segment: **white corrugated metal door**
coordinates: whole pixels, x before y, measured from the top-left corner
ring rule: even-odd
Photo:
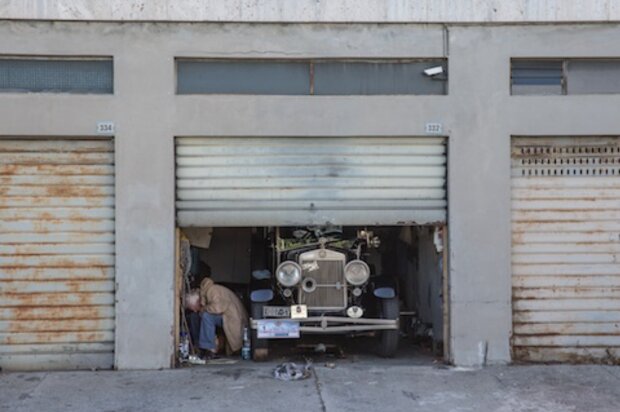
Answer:
[[[513,319],[513,355],[515,359],[534,361],[598,361],[617,360],[620,354],[620,139],[607,137],[576,138],[517,138],[513,140],[512,153],[512,245]]]
[[[348,137],[344,138],[215,138],[193,137],[176,139],[177,206],[179,226],[240,226],[335,225],[389,225],[443,222],[446,216],[446,148],[444,138],[391,137],[387,138]]]
[[[113,140],[63,139],[0,139],[0,366],[5,369],[110,368],[114,362],[114,159]]]

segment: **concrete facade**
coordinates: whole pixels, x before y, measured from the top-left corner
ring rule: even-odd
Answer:
[[[479,346],[487,346],[487,363],[510,362],[511,309],[510,138],[516,135],[620,135],[620,95],[550,96],[510,96],[510,57],[620,57],[620,24],[511,26],[328,24],[115,23],[4,21],[0,23],[0,55],[55,55],[114,56],[114,95],[0,94],[0,136],[94,136],[97,121],[116,122],[116,225],[117,288],[116,365],[119,369],[170,368],[173,353],[175,188],[174,183],[174,136],[422,136],[427,122],[440,122],[448,139],[450,326],[450,359],[457,365],[480,364]],[[262,58],[369,57],[447,57],[449,69],[449,93],[445,96],[251,96],[175,95],[174,57]]]
[[[334,23],[338,22],[427,23],[469,23],[594,22],[620,21],[620,0],[461,0],[299,0],[293,1],[271,0],[128,0],[115,0],[103,2],[84,0],[59,1],[25,0],[0,0],[0,15],[10,19],[129,21],[177,21],[210,22],[295,22]]]

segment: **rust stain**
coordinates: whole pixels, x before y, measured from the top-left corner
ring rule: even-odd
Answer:
[[[620,365],[620,357],[614,354],[610,348],[606,349],[605,355],[599,356],[592,354],[587,354],[571,352],[558,353],[551,357],[545,351],[545,347],[513,347],[513,360],[528,363],[558,363],[581,364],[597,364]]]
[[[15,164],[5,164],[0,166],[0,175],[12,176],[13,175],[30,175],[34,174],[41,175],[57,175],[62,176],[85,175],[106,175],[110,174],[105,168],[108,164],[96,165],[81,165],[59,164],[54,165],[46,164],[33,164],[29,165]]]
[[[19,167],[20,166],[12,164],[8,164],[6,165],[0,165],[0,174],[5,175],[14,175],[18,171]]]
[[[59,156],[59,153],[54,153],[59,157],[50,157],[47,153],[37,152],[30,152],[26,153],[22,152],[14,152],[14,154],[6,157],[6,161],[19,166],[34,166],[43,163],[58,165],[66,165],[90,163],[91,164],[105,164],[109,162],[109,152],[92,153],[88,151],[86,152],[69,152]]]
[[[44,268],[32,268],[31,271],[32,271],[32,275],[29,279],[34,279],[45,278],[47,270]],[[22,270],[23,272],[23,268],[15,267],[4,267],[3,266],[2,271],[5,275],[17,276]],[[11,279],[6,279],[9,280]],[[17,280],[19,279],[14,279]]]
[[[44,267],[20,266],[8,266],[2,267],[2,273],[8,277],[12,275],[13,279],[2,279],[3,282],[15,280],[16,281],[41,280],[102,280],[111,278],[109,272],[112,267],[111,265],[88,265],[84,267],[76,265],[72,265],[67,267],[59,266],[53,267],[54,270],[62,269],[66,269],[66,274],[63,274],[62,277],[51,278],[49,272],[50,266]],[[86,269],[92,271],[93,275],[89,276],[79,275]],[[16,278],[22,274],[25,269],[29,272],[28,276]]]
[[[40,261],[37,266],[43,266],[54,269],[63,268],[71,269],[72,268],[92,269],[99,268],[109,268],[113,265],[105,263],[100,257],[93,257],[77,262],[69,258],[55,259],[46,262],[45,260],[43,265]],[[28,256],[22,261],[12,262],[10,266],[0,266],[4,272],[4,270],[19,269],[28,269],[33,267],[32,257]],[[46,268],[40,268],[44,270]]]
[[[105,340],[105,334],[101,332],[75,332],[53,331],[47,331],[45,332],[38,332],[31,334],[26,338],[18,335],[8,336],[4,338],[5,343],[9,345],[15,344],[32,343],[53,343],[72,342],[76,340],[80,342],[99,342]]]
[[[83,283],[79,282],[67,282],[66,281],[65,286],[68,292],[79,292],[83,290],[85,285]]]
[[[4,301],[8,302],[12,305],[29,306],[60,306],[64,305],[79,306],[87,305],[91,304],[93,298],[92,293],[66,293],[27,293],[23,294],[13,293],[4,293],[0,295]]]
[[[82,186],[80,187],[72,186],[61,185],[57,186],[47,186],[45,189],[47,195],[55,197],[87,197],[100,196],[104,195],[104,191],[97,187],[86,187]]]
[[[523,239],[524,233],[519,232],[515,232],[513,231],[512,235],[512,239],[513,243],[523,243]]]
[[[42,219],[46,220],[50,220],[54,219],[54,215],[52,213],[48,212],[43,212],[39,214],[39,218]]]
[[[87,320],[72,319],[68,320],[51,321],[49,320],[43,321],[32,321],[28,322],[18,321],[20,322],[13,321],[8,323],[7,331],[15,333],[34,332],[44,332],[48,331],[63,332],[77,332],[95,330],[95,331],[104,329],[103,328],[102,320]]]
[[[74,282],[83,284],[87,282],[101,282],[110,281],[113,279],[108,276],[103,278],[99,277],[73,277],[70,279],[47,279],[49,278],[35,279],[31,277],[24,279],[0,279],[0,283],[4,285],[9,285],[5,287],[12,287],[19,288],[17,292],[11,292],[14,293],[24,293],[21,284],[32,281],[40,282],[45,283],[53,283],[68,284],[65,286],[69,287],[69,282],[72,283]],[[3,289],[2,292],[4,293],[8,293],[11,291],[7,289]],[[13,284],[18,284],[17,286],[13,286]],[[85,290],[81,292],[89,292]]]
[[[108,279],[89,278],[80,279],[78,278],[72,278],[71,280],[51,279],[29,280],[14,279],[0,280],[0,285],[2,285],[2,293],[7,294],[45,293],[43,292],[24,292],[24,283],[29,282],[35,282],[40,285],[51,285],[57,289],[57,292],[49,292],[52,293],[106,293],[106,290],[98,291],[93,291],[89,290],[89,286],[95,284],[100,284],[105,283]]]
[[[13,308],[11,311],[11,318],[17,321],[30,320],[72,320],[95,319],[103,319],[104,307],[100,306],[87,306],[81,307],[77,306],[73,307],[72,306],[66,307],[61,306],[55,307],[51,306],[42,308],[38,307],[27,307]]]
[[[90,342],[101,341],[105,339],[104,334],[99,332],[89,332],[91,333],[81,334],[81,340],[84,341]]]

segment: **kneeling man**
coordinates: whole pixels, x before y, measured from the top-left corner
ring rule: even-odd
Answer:
[[[199,292],[190,292],[186,298],[186,307],[201,314],[201,323],[198,344],[200,358],[212,359],[217,357],[216,327],[222,327],[227,341],[227,352],[231,354],[241,350],[243,343],[243,330],[248,324],[248,316],[240,299],[230,290],[224,286],[215,284],[211,278],[205,278],[201,283]]]

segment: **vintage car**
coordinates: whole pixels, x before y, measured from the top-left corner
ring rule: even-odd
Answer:
[[[365,229],[355,229],[353,237],[347,240],[340,228],[275,228],[269,242],[271,247],[270,270],[258,270],[253,272],[253,283],[250,295],[251,307],[252,351],[255,361],[267,357],[269,338],[296,338],[308,334],[328,334],[373,335],[377,337],[378,354],[387,357],[394,356],[397,349],[399,336],[399,302],[394,281],[388,276],[378,276],[366,261],[372,250],[380,247],[380,239]]]

